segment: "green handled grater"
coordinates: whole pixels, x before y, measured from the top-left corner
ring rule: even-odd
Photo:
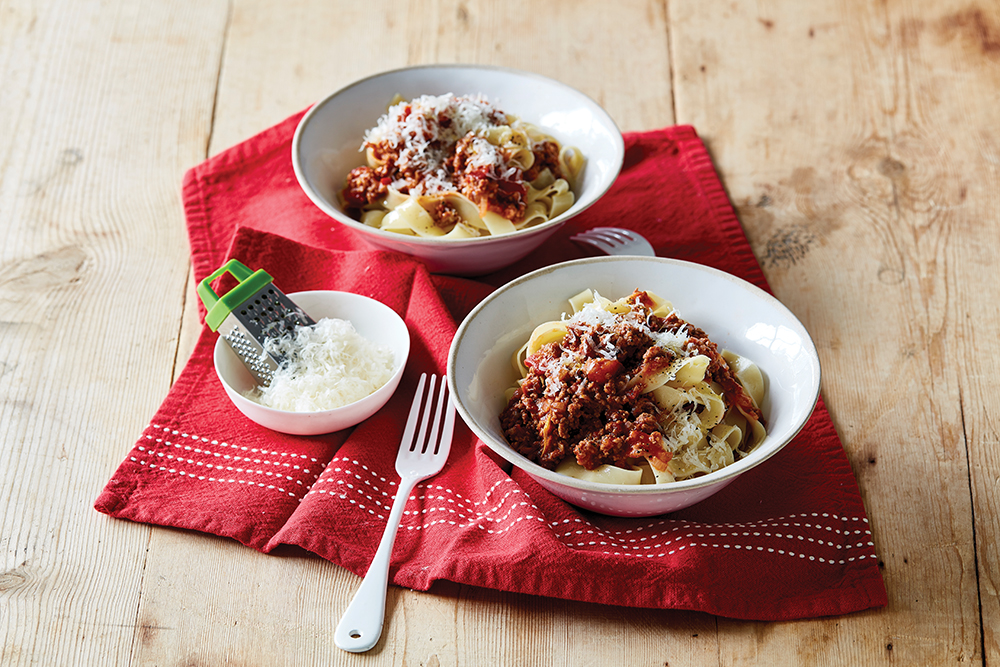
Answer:
[[[293,332],[296,326],[315,324],[314,320],[290,299],[272,284],[273,278],[263,270],[253,271],[237,260],[233,259],[198,283],[197,292],[207,310],[206,323],[212,331],[218,331],[261,386],[269,386],[274,373],[283,359],[265,351],[265,341]],[[239,281],[238,285],[223,296],[218,296],[210,286],[211,281],[228,272]]]

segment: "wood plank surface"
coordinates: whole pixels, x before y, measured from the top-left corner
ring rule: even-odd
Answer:
[[[801,319],[817,340],[824,372],[823,390],[864,494],[890,597],[889,611],[818,622],[828,636],[823,651],[839,651],[841,664],[874,663],[881,654],[905,664],[949,664],[981,660],[980,595],[983,599],[983,628],[996,627],[995,592],[980,588],[974,564],[988,567],[996,540],[993,446],[969,437],[969,415],[987,412],[982,393],[965,385],[995,363],[968,345],[972,324],[989,306],[975,288],[995,260],[996,220],[996,152],[985,154],[977,144],[994,135],[995,110],[975,90],[995,88],[999,66],[996,50],[998,11],[957,2],[810,5],[808,11],[791,3],[758,3],[720,12],[694,2],[672,4],[678,120],[693,122],[707,140],[753,246],[777,294]],[[807,654],[814,639],[797,624],[775,626],[765,645],[754,648],[754,655]],[[973,540],[973,501],[977,506],[979,555]],[[990,632],[989,655],[996,659],[996,640]]]
[[[0,121],[5,129],[0,144],[0,360],[0,540],[4,562],[0,578],[0,655],[2,664],[130,664],[136,636],[136,610],[141,601],[150,528],[106,519],[92,510],[93,499],[168,390],[177,342],[187,270],[187,247],[177,191],[184,167],[204,158],[225,23],[225,4],[205,8],[199,1],[140,6],[134,3],[7,2],[0,4]]]
[[[746,665],[994,664],[1000,659],[1000,523],[998,427],[996,266],[1000,203],[1000,6],[974,0],[887,0],[878,3],[714,0],[345,2],[236,0],[128,2],[2,0],[0,4],[0,207],[0,665]],[[602,104],[625,132],[692,123],[705,140],[774,292],[811,330],[823,361],[823,392],[860,485],[889,594],[888,608],[833,618],[784,623],[742,623],[695,613],[623,609],[511,594],[445,583],[424,594],[390,587],[384,640],[368,655],[347,654],[333,647],[332,630],[360,580],[340,567],[295,551],[266,555],[220,538],[108,519],[91,508],[94,499],[158,406],[189,355],[198,330],[179,189],[184,170],[304,108],[347,82],[384,70],[436,61],[493,64],[538,72],[572,85]]]

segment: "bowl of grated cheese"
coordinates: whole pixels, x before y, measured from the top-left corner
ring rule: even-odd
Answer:
[[[336,222],[333,231],[345,228],[378,248],[405,253],[422,260],[432,272],[459,275],[483,275],[512,264],[543,245],[560,227],[601,198],[619,175],[625,153],[621,132],[607,112],[587,95],[560,82],[532,73],[497,67],[465,65],[432,65],[388,71],[357,81],[319,101],[303,116],[292,139],[292,162],[298,182],[313,203]]]
[[[409,355],[410,339],[406,324],[396,312],[381,302],[361,295],[345,292],[319,290],[293,293],[287,295],[317,322],[313,327],[297,327],[294,334],[268,343],[287,360],[276,372],[268,388],[259,386],[240,359],[221,336],[216,342],[213,358],[217,375],[231,402],[249,419],[269,429],[294,435],[319,435],[352,427],[370,417],[383,407],[397,388]]]

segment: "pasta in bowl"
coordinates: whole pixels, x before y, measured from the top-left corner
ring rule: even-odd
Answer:
[[[772,296],[738,278],[701,265],[669,259],[613,256],[589,258],[547,267],[505,285],[479,304],[460,325],[449,354],[448,378],[458,412],[487,446],[560,498],[587,509],[618,516],[649,516],[675,511],[705,499],[782,449],[806,423],[818,399],[820,370],[815,348],[803,325]]]
[[[543,244],[561,225],[597,201],[619,175],[625,144],[615,123],[602,108],[582,93],[551,79],[516,70],[476,66],[452,65],[407,68],[379,74],[352,84],[320,101],[303,116],[293,137],[292,162],[300,186],[319,209],[378,248],[404,252],[425,261],[431,271],[462,275],[482,275],[512,264]]]
[[[425,95],[410,101],[396,99],[377,124],[366,133],[363,147],[368,163],[350,170],[340,198],[347,212],[369,226],[410,236],[457,240],[509,234],[541,224],[568,211],[576,200],[571,184],[580,175],[585,160],[576,148],[566,147],[540,129],[501,110],[484,95],[445,95],[433,96]]]
[[[508,392],[508,402],[500,416],[504,435],[513,448],[534,462],[576,479],[619,484],[665,484],[714,472],[749,454],[765,437],[764,417],[759,407],[765,396],[765,380],[757,365],[743,356],[718,348],[703,331],[680,318],[670,303],[654,293],[639,290],[613,301],[588,289],[568,299],[574,315],[538,325],[514,356],[513,365],[521,378]]]

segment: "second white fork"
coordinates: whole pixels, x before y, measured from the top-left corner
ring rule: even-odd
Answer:
[[[630,255],[655,256],[655,252],[651,244],[642,235],[629,229],[610,227],[596,227],[569,237],[575,242],[588,244],[597,248],[610,255]]]

